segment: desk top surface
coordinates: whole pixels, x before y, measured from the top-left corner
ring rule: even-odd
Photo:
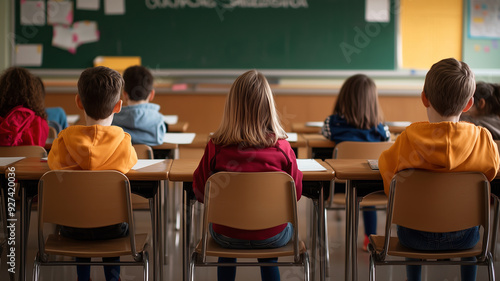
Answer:
[[[324,161],[335,171],[335,178],[341,180],[382,180],[379,170],[373,170],[370,168],[366,159],[328,159]]]
[[[46,161],[39,159],[41,158],[31,157],[20,160],[11,166],[15,167],[15,175],[16,179],[25,180],[36,180],[40,178],[44,173],[50,170]],[[152,181],[160,180],[164,180],[168,179],[168,173],[172,164],[172,160],[167,159],[159,163],[142,168],[138,170],[131,170],[125,175],[131,180],[136,180],[143,181],[154,180]]]
[[[299,123],[292,123],[291,126],[291,131],[293,132],[307,134],[319,134],[321,131],[321,127],[315,126],[309,126],[308,127],[307,122],[301,122]]]
[[[174,181],[178,181],[189,182],[193,181],[193,174],[199,164],[199,160],[195,159],[177,159],[174,160],[170,169],[169,180]],[[303,172],[303,181],[329,181],[334,178],[335,174],[332,168],[326,163],[318,159],[317,162],[327,169],[324,171],[313,171]]]

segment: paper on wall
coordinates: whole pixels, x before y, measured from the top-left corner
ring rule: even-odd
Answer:
[[[45,18],[46,20],[45,11],[45,1],[21,1],[20,6],[20,21],[21,25],[34,25],[41,26],[45,25]]]
[[[388,0],[366,0],[365,5],[365,20],[368,22],[389,22],[390,20],[390,1]]]
[[[123,0],[105,0],[104,4],[105,8],[105,15],[124,15],[125,13],[125,1]]]
[[[73,23],[73,1],[53,1],[51,0],[47,2],[47,22],[52,25],[57,24],[69,25]]]
[[[17,44],[15,50],[15,65],[20,66],[41,66],[42,64],[43,44]]]
[[[85,10],[99,10],[100,6],[100,0],[77,0],[76,4],[76,8],[78,9]]]
[[[67,27],[59,25],[55,25],[53,31],[52,45],[69,51],[70,53],[75,54],[76,52],[77,43],[74,39],[73,34],[73,30],[71,27]]]
[[[100,34],[97,28],[97,23],[94,21],[78,21],[80,22],[75,22],[73,25],[73,38],[76,42],[77,46],[82,45],[80,44],[95,42],[99,40]]]
[[[125,0],[104,0],[104,14],[107,15],[124,15],[125,13]]]

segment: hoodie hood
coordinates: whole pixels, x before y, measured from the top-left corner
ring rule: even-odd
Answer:
[[[114,126],[108,126],[95,125],[91,126],[71,126],[61,132],[58,137],[54,142],[48,157],[48,164],[51,169],[72,169],[95,170],[117,170],[126,174],[133,166],[137,161],[137,156],[134,149],[131,144],[131,140],[130,135],[124,132],[121,128]]]
[[[48,135],[49,128],[46,120],[37,115],[31,110],[22,106],[17,106],[10,111],[5,117],[0,117],[0,146],[10,146],[29,145],[44,146]]]
[[[493,141],[490,133],[486,129],[467,122],[441,122],[437,123],[419,122],[411,125],[398,137],[394,145],[388,150],[382,153],[379,160],[379,168],[384,180],[385,192],[389,192],[390,181],[395,173],[402,170],[412,168],[443,172],[477,171],[483,173],[490,181],[495,177],[499,166],[499,157],[497,145]]]

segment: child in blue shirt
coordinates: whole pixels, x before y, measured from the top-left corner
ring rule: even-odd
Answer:
[[[327,117],[322,128],[322,134],[327,138],[333,141],[337,144],[343,141],[375,142],[388,141],[390,137],[389,128],[382,123],[382,113],[379,107],[376,85],[372,79],[362,74],[358,74],[348,78],[341,87],[332,115]],[[363,250],[367,251],[368,239],[369,235],[376,234],[377,219],[376,212],[370,210],[368,211],[363,211],[363,215],[365,230],[365,237],[363,245]]]
[[[156,104],[150,103],[153,99],[155,94],[153,87],[153,82],[154,78],[148,69],[142,66],[133,66],[126,69],[123,75],[125,83],[123,95],[123,99],[127,106],[122,107],[121,113],[115,114],[112,125],[122,127],[124,131],[130,134],[132,139],[132,144],[144,144],[152,146],[162,144],[164,136],[167,130],[164,122],[163,115],[159,112],[160,106]]]

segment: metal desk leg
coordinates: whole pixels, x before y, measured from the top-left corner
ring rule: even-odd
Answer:
[[[317,240],[318,234],[318,219],[319,221],[318,214],[318,200],[314,199],[312,200],[313,204],[312,219],[313,224],[312,231],[312,256],[311,269],[312,267],[311,276],[311,280],[315,281],[316,279],[316,275],[317,255],[318,244]]]
[[[159,182],[158,189],[154,197],[155,203],[155,221],[154,223],[156,227],[155,231],[154,244],[156,248],[155,255],[155,266],[156,270],[155,273],[154,280],[163,280],[163,265],[162,261],[163,253],[163,244],[161,238],[161,217],[162,219],[161,212],[161,187]]]
[[[325,217],[324,196],[324,192],[323,187],[321,187],[319,197],[318,211],[317,215],[319,220],[319,240],[320,246],[319,250],[320,268],[320,281],[324,281],[326,277],[326,251],[325,247],[326,243],[325,244],[326,239],[325,234]]]
[[[19,281],[25,281],[25,277],[27,249],[27,242],[29,233],[30,219],[30,215],[32,198],[27,196],[25,187],[20,187],[21,193],[21,200],[20,204],[21,214],[21,220],[20,224],[21,228],[20,247],[20,258],[19,271]]]
[[[182,212],[183,218],[182,222],[183,232],[183,258],[182,256],[183,262],[183,281],[187,281],[189,272],[188,271],[189,261],[190,235],[191,213],[191,207],[190,200],[186,191],[183,186],[182,193]]]
[[[345,239],[346,237],[345,256],[345,280],[349,281],[353,280],[352,271],[353,273],[353,259],[351,255],[353,251],[353,242],[353,237],[352,239],[354,229],[353,228],[353,218],[355,199],[353,189],[351,185],[351,181],[347,180],[346,183],[346,232]]]
[[[154,197],[149,199],[150,203],[151,227],[152,225],[152,240],[151,255],[150,255],[153,259],[154,260],[150,264],[152,268],[152,274],[149,274],[152,276],[153,280],[156,280],[157,276],[157,264],[156,260],[157,256],[156,232],[157,234],[156,219],[157,214],[156,207],[156,198]]]

